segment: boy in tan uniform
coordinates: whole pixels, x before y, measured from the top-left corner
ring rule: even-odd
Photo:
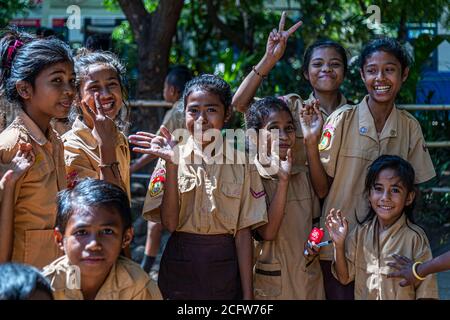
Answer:
[[[115,185],[101,180],[87,178],[76,183],[74,188],[65,190],[58,195],[58,214],[55,231],[57,242],[66,255],[58,259],[45,267],[43,272],[51,284],[54,294],[54,298],[58,300],[138,300],[161,299],[160,291],[139,265],[120,255],[121,250],[127,247],[132,239],[131,213],[128,198],[122,189]]]
[[[16,183],[14,201],[14,238],[12,256],[11,261],[29,264],[41,268],[62,254],[53,241],[53,229],[56,217],[56,194],[67,187],[63,157],[63,146],[54,131],[50,129],[46,137],[26,113],[21,111],[18,116],[8,128],[0,134],[0,161],[9,164],[16,154],[20,144],[30,143],[36,160],[33,165]]]

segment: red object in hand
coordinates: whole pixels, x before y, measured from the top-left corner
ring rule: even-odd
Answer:
[[[320,228],[314,227],[311,232],[308,239],[310,243],[314,244],[318,244],[322,239],[324,235],[324,232],[322,228]]]

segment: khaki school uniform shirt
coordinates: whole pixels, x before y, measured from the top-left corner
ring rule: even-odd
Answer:
[[[429,299],[438,299],[438,293],[436,275],[430,275],[414,289],[412,286],[402,287],[398,284],[403,280],[399,278],[387,278],[388,274],[397,270],[389,267],[387,263],[394,262],[393,254],[405,256],[415,261],[427,261],[433,258],[428,240],[423,230],[406,219],[406,215],[402,215],[394,224],[387,229],[379,232],[380,226],[376,217],[370,221],[356,227],[349,235],[346,240],[346,256],[349,273],[349,282],[355,280],[355,299],[362,300],[411,300],[424,298]],[[336,278],[336,270],[333,262],[332,271]]]
[[[267,215],[264,189],[256,167],[242,164],[206,164],[192,137],[190,137],[184,145],[180,146],[178,172],[179,206],[180,210],[177,231],[199,234],[235,234],[238,230],[248,227],[254,228],[267,222]],[[151,177],[147,195],[144,205],[144,218],[156,222],[160,222],[159,206],[161,205],[164,190],[165,176],[165,166],[164,161],[159,161],[152,177]],[[223,158],[224,154],[219,154],[216,159],[224,162],[233,160]]]
[[[320,216],[320,206],[309,179],[308,172],[302,167],[293,167],[292,169],[288,187],[287,198],[284,215],[280,228],[276,237],[273,241],[261,241],[256,244],[256,261],[254,277],[254,298],[260,300],[267,299],[281,299],[312,300],[325,299],[322,275],[318,257],[311,261],[307,260],[303,255],[303,247],[312,228],[312,218]],[[256,166],[262,178],[268,206],[275,195],[279,179],[268,174],[264,167],[255,161]]]
[[[301,110],[303,102],[309,102],[315,99],[313,93],[311,93],[308,99],[304,101],[299,95],[295,94],[289,94],[281,97],[283,101],[285,101],[289,108],[292,114],[296,128],[296,139],[293,151],[294,160],[294,164],[298,166],[307,166],[307,161],[306,150],[303,139],[303,135],[300,122],[299,111]],[[339,106],[336,108],[339,108],[346,104],[347,102],[346,98],[341,94],[341,98]],[[324,121],[327,119],[328,115],[326,111],[322,108],[320,108]]]
[[[72,126],[72,129],[62,136],[64,147],[64,155],[66,166],[66,171],[70,179],[80,179],[88,177],[98,179],[100,178],[100,169],[98,166],[100,163],[100,153],[98,144],[92,133],[92,130],[88,127],[77,117]],[[130,154],[128,142],[126,138],[122,132],[117,131],[116,143],[116,157],[119,164],[118,168],[121,176],[122,185],[122,189],[127,192],[129,199],[131,199],[130,186]]]
[[[53,232],[56,219],[56,194],[67,187],[65,173],[62,142],[55,132],[50,127],[46,136],[24,111],[20,111],[18,115],[11,125],[0,134],[0,161],[9,164],[16,154],[20,143],[31,143],[35,157],[35,162],[17,182],[15,188],[14,203],[14,237],[12,261],[22,263],[30,264],[40,269],[62,254],[54,241]]]
[[[120,255],[116,262],[113,266],[108,276],[96,295],[95,300],[163,300],[156,283],[151,280],[146,272],[137,264],[131,260]],[[67,256],[63,256],[44,268],[43,274],[50,282],[53,294],[55,300],[84,300],[80,285],[81,281],[79,269],[75,266],[70,264]]]
[[[184,101],[180,100],[176,102],[175,102],[172,108],[167,111],[162,122],[162,126],[165,126],[171,133],[176,129],[185,129],[185,118],[183,102]],[[159,134],[159,130],[158,129],[157,134]]]
[[[369,208],[367,199],[364,195],[364,185],[368,167],[378,156],[386,154],[399,156],[411,163],[415,171],[415,183],[417,184],[427,181],[435,176],[435,171],[428,151],[426,147],[420,125],[416,119],[406,111],[397,109],[395,105],[389,116],[382,131],[378,138],[373,119],[368,106],[366,96],[358,106],[345,106],[333,113],[328,119],[323,129],[321,141],[319,147],[322,162],[327,175],[334,179],[324,203],[321,220],[321,226],[325,228],[325,219],[331,208],[340,209],[349,222],[350,230],[356,224],[356,215],[361,222],[367,214]],[[328,246],[321,249],[321,259],[332,260],[332,248]],[[324,241],[329,239],[326,231]]]

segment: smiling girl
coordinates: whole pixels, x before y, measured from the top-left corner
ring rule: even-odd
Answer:
[[[40,269],[60,255],[60,251],[52,240],[54,223],[56,218],[56,193],[67,186],[65,173],[62,142],[50,124],[50,119],[67,117],[75,92],[75,78],[72,55],[68,46],[58,39],[35,39],[31,35],[9,31],[0,39],[1,79],[1,92],[21,110],[11,125],[0,134],[0,162],[10,163],[22,144],[30,144],[35,158],[34,164],[17,180],[14,195],[14,226],[12,243],[7,260],[34,265]]]
[[[79,178],[89,177],[104,180],[122,187],[130,196],[130,184],[129,177],[130,155],[127,140],[123,133],[127,126],[129,111],[128,107],[124,100],[127,94],[124,84],[125,69],[113,53],[99,51],[95,52],[83,51],[75,57],[75,69],[77,76],[77,84],[78,92],[75,102],[75,107],[70,117],[73,122],[72,129],[63,135],[65,161],[67,174],[70,180],[75,180]]]

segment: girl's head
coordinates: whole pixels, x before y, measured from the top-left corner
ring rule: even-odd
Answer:
[[[126,102],[128,94],[126,89],[125,68],[121,63],[116,55],[112,53],[104,51],[97,51],[93,52],[83,49],[75,58],[75,69],[77,77],[77,83],[78,95],[76,101],[76,105],[71,116],[72,121],[76,116],[80,116],[90,128],[94,125],[89,123],[90,118],[87,114],[89,108],[95,111],[95,93],[99,93],[99,98],[105,114],[116,121],[117,124],[122,131],[127,129],[130,110],[129,106]]]
[[[360,73],[371,99],[381,103],[386,102],[394,102],[403,82],[407,80],[411,58],[403,47],[397,40],[390,38],[381,38],[370,41],[362,50],[360,56]]]
[[[287,150],[294,147],[295,141],[295,124],[291,113],[288,107],[284,101],[275,97],[265,97],[252,104],[246,113],[246,129],[254,129],[258,132],[262,128],[267,134],[267,150],[270,151],[272,140],[272,132],[269,130],[278,130],[279,136],[279,152],[280,158],[284,160],[287,155]]]
[[[74,188],[61,191],[57,198],[57,215],[55,233],[58,244],[68,257],[71,263],[80,267],[81,273],[89,277],[95,277],[102,276],[108,273],[120,254],[121,250],[131,243],[132,233],[131,210],[127,194],[119,187],[101,180],[93,179],[84,179],[77,183]]]
[[[214,129],[221,130],[231,114],[231,105],[232,95],[230,87],[224,80],[217,76],[209,74],[204,74],[193,79],[187,83],[183,95],[183,100],[186,119],[186,127],[191,134],[194,134],[194,130],[201,130],[202,133],[209,129]],[[207,139],[203,140],[208,143]]]
[[[10,30],[3,34],[0,43],[1,74],[0,72],[1,92],[11,102],[19,103],[27,112],[31,110],[34,115],[46,121],[54,117],[59,118],[67,117],[75,92],[75,76],[73,66],[73,60],[70,49],[65,43],[57,39],[37,39],[28,34]]]
[[[348,65],[347,60],[347,55],[346,51],[339,43],[329,40],[318,40],[307,48],[304,54],[303,63],[301,69],[303,77],[310,83],[314,90],[325,92],[338,91],[340,86],[344,80]]]
[[[186,83],[192,79],[192,75],[190,70],[184,65],[180,65],[172,68],[169,72],[165,79],[164,86],[163,97],[166,102],[174,103],[180,99],[186,85]]]
[[[385,225],[390,225],[396,221],[404,212],[412,222],[412,212],[414,207],[415,191],[414,180],[415,182],[415,173],[413,168],[409,162],[397,156],[386,155],[382,155],[373,162],[369,167],[365,183],[365,192],[368,196],[370,204],[370,210],[369,215],[366,220],[370,219],[376,215],[380,221]]]

